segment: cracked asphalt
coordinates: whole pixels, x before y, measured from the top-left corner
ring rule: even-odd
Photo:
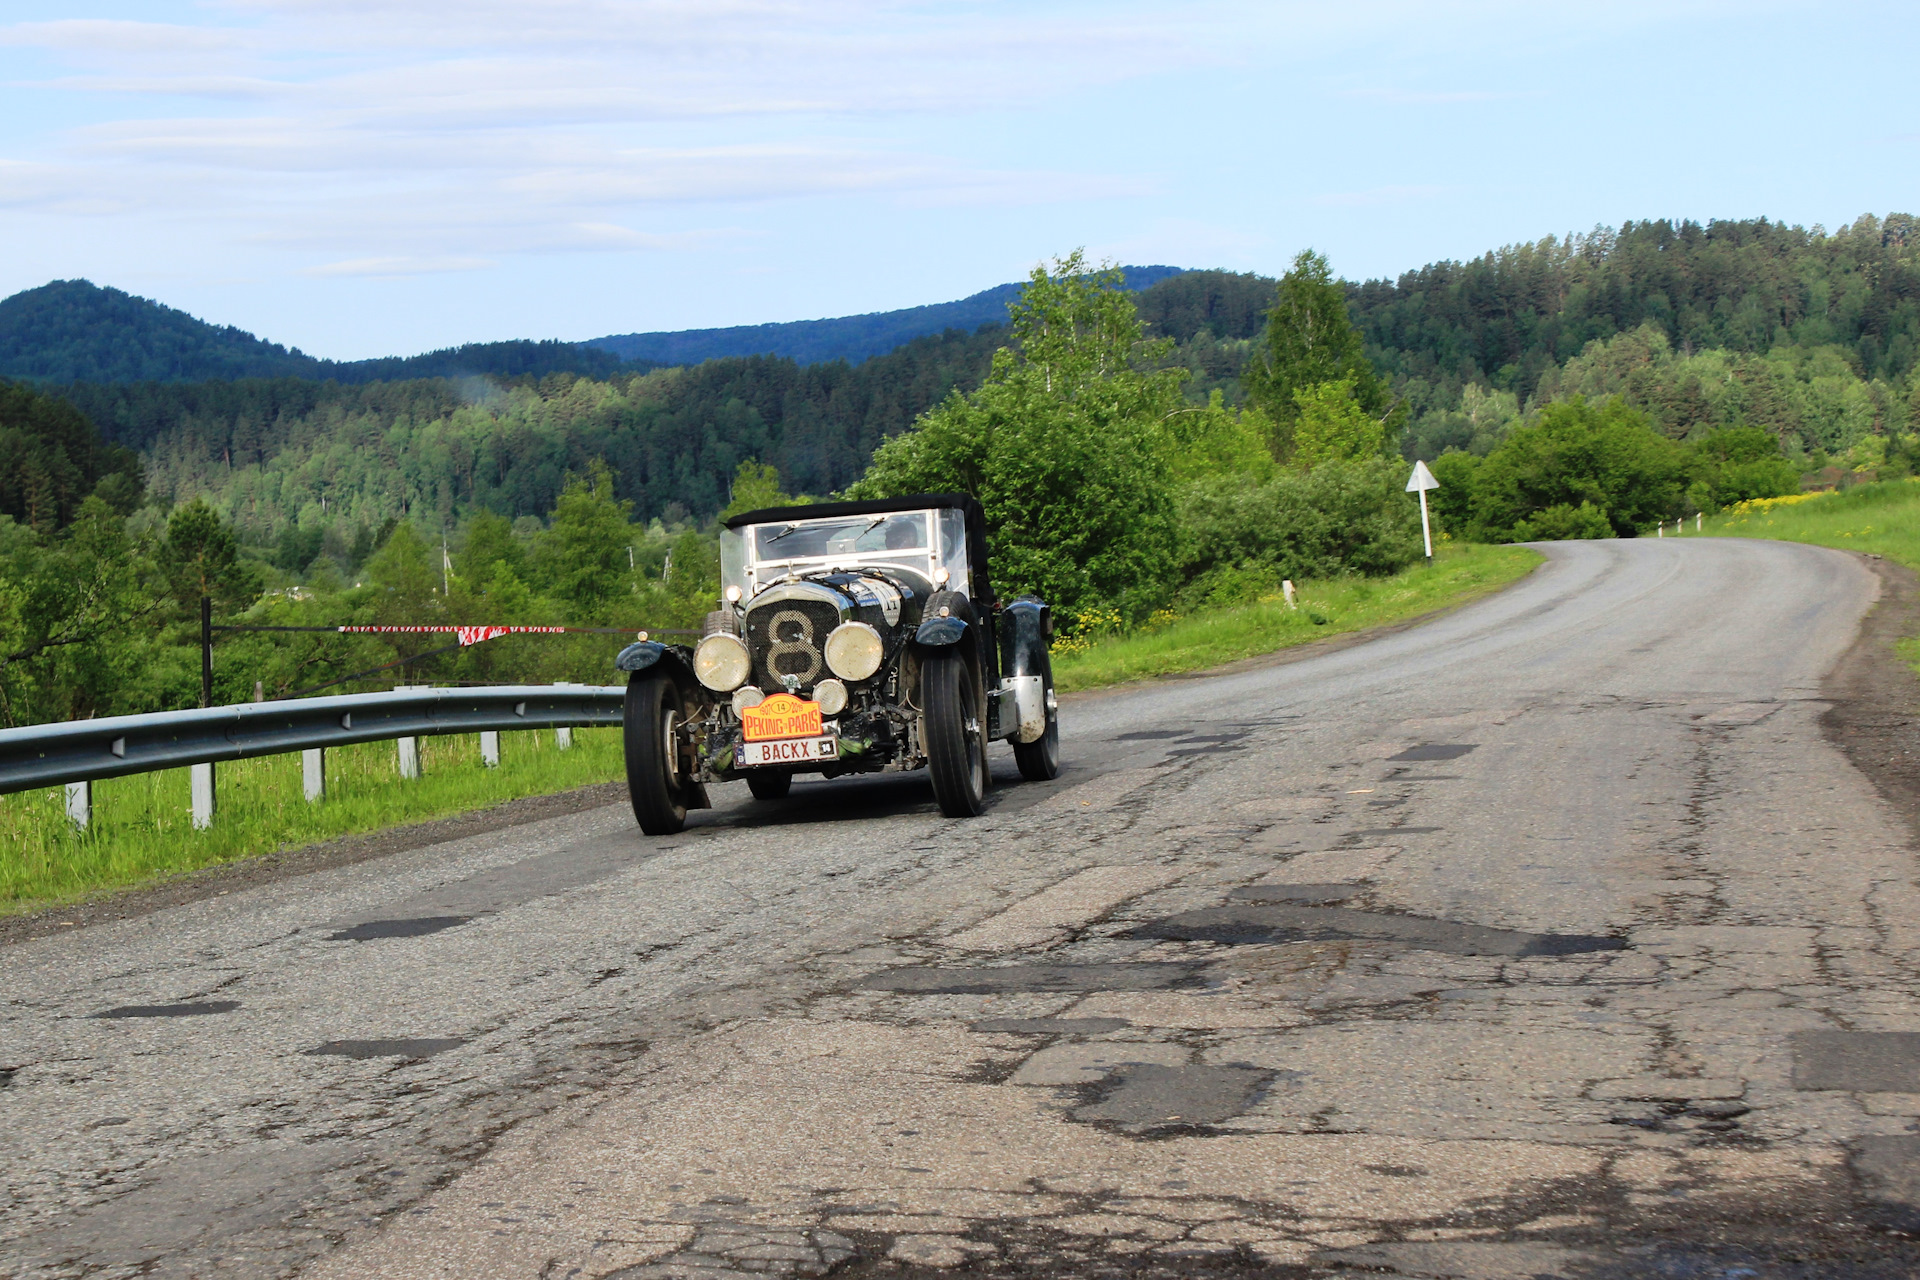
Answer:
[[[618,1277],[1073,1275],[1871,1277],[1920,1275],[1920,892],[1910,816],[1850,761],[1825,685],[1884,585],[1862,560],[1817,548],[1739,539],[1560,543],[1527,581],[1428,625],[1313,658],[1070,700],[1062,778],[1024,785],[1005,755],[988,815],[949,822],[916,775],[797,784],[790,800],[760,803],[730,784],[682,837],[647,840],[623,806],[600,807],[31,937],[0,950],[0,1273],[7,1276]]]

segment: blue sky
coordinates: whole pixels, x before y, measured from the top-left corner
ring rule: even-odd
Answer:
[[[702,327],[847,314],[949,300],[1022,275],[1039,261],[1084,245],[1097,258],[1279,273],[1302,246],[1318,247],[1346,277],[1388,276],[1426,262],[1636,218],[1760,216],[1831,227],[1863,213],[1920,212],[1919,38],[1910,5],[1625,0],[1621,3],[1008,3],[727,0],[7,0],[0,33],[0,296],[56,278],[87,277],[337,359],[408,353],[470,341]]]

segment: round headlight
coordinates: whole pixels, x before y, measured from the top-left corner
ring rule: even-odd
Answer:
[[[735,690],[731,702],[736,715],[742,715],[744,711],[760,704],[765,698],[763,691],[755,686],[747,685]]]
[[[816,683],[813,690],[814,700],[819,704],[822,714],[828,716],[836,715],[845,709],[848,702],[848,691],[845,685],[838,680],[829,678]]]
[[[725,633],[715,633],[702,639],[695,651],[693,664],[696,676],[703,685],[717,692],[727,692],[741,685],[749,675],[750,663],[747,647],[737,636]]]
[[[845,680],[856,681],[866,679],[878,670],[884,655],[884,643],[878,632],[870,625],[860,622],[848,622],[839,626],[828,636],[824,648],[825,661],[834,674]]]

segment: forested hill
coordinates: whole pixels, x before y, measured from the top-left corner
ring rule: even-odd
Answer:
[[[1005,323],[1008,305],[1017,296],[1022,284],[1009,282],[953,302],[890,311],[826,319],[710,329],[624,334],[593,339],[586,344],[630,360],[641,360],[657,365],[684,365],[731,356],[770,355],[790,357],[803,364],[840,360],[855,363],[892,350],[914,338],[951,329],[968,330]],[[1183,268],[1157,265],[1122,267],[1126,288],[1140,291],[1183,272]]]
[[[538,377],[557,372],[604,377],[627,368],[616,355],[576,344],[549,340],[470,344],[419,355],[344,362],[317,359],[233,327],[212,325],[175,308],[83,280],[56,281],[0,300],[0,377],[55,384],[71,383],[192,382],[219,379],[286,377],[329,380],[352,384],[398,379],[484,375]]]
[[[1868,215],[1830,234],[1762,219],[1695,222],[1644,221],[1570,237],[1509,246],[1467,261],[1443,261],[1387,279],[1349,286],[1349,298],[1375,364],[1420,397],[1457,395],[1463,382],[1479,382],[1529,399],[1546,373],[1582,353],[1589,343],[1651,326],[1682,354],[1718,348],[1761,354],[1779,346],[1839,346],[1864,378],[1894,382],[1907,378],[1920,351],[1920,218],[1896,213],[1883,219]]]
[[[232,327],[210,324],[175,308],[83,280],[56,281],[0,300],[0,376],[43,384],[181,382],[266,378],[329,380],[345,384],[472,376],[541,378],[560,372],[599,379],[668,364],[696,364],[715,357],[766,354],[790,356],[805,364],[840,359],[853,363],[894,349],[916,337],[1003,323],[1019,284],[1001,285],[959,301],[883,313],[793,323],[607,337],[584,343],[524,340],[468,344],[418,355],[343,362],[319,359]],[[1129,288],[1140,289],[1180,273],[1181,267],[1124,267]]]
[[[253,537],[275,538],[290,524],[380,522],[408,514],[434,527],[483,505],[513,518],[548,513],[566,475],[605,457],[639,517],[706,519],[725,503],[735,467],[749,456],[777,466],[792,491],[825,493],[860,475],[874,447],[951,392],[977,386],[1008,333],[998,324],[922,337],[860,363],[739,355],[641,373],[628,366],[592,377],[530,369],[511,379],[436,379],[336,386],[298,376],[200,382],[69,386],[63,392],[110,440],[143,453],[155,501],[211,496]],[[1345,288],[1369,357],[1409,408],[1406,451],[1431,459],[1449,447],[1484,453],[1533,408],[1557,397],[1623,395],[1675,438],[1723,425],[1766,426],[1796,455],[1858,453],[1850,465],[1873,467],[1872,446],[1920,427],[1920,241],[1912,216],[1865,217],[1833,233],[1755,221],[1629,223],[1617,230],[1514,246]],[[1256,275],[1194,270],[1167,277],[1133,295],[1149,334],[1176,340],[1170,360],[1192,371],[1191,395],[1219,388],[1231,404],[1275,294],[1275,280]]]

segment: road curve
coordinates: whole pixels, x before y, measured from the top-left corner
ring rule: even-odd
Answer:
[[[1920,1010],[1915,1000],[1920,901],[1911,831],[1819,730],[1820,686],[1874,599],[1877,580],[1852,558],[1818,548],[1740,539],[1560,543],[1523,583],[1431,624],[1306,661],[1122,689],[1067,704],[1065,774],[1054,784],[1020,784],[1006,756],[987,817],[949,822],[916,776],[798,784],[789,801],[757,804],[731,783],[683,836],[650,841],[614,806],[285,881],[7,948],[0,1042],[0,1274],[8,1276],[714,1276],[967,1266],[990,1273],[1370,1268],[1410,1275],[1703,1275],[1745,1259],[1752,1275],[1909,1275],[1903,1237],[1862,1233],[1908,1222],[1920,1195]]]

